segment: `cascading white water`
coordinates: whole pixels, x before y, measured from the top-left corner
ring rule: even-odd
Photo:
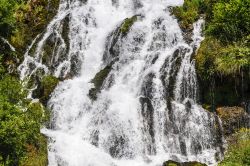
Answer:
[[[49,165],[76,166],[157,166],[170,159],[180,161],[199,161],[212,165],[216,164],[216,159],[221,153],[219,149],[222,145],[222,139],[218,134],[219,123],[217,118],[197,104],[197,80],[195,70],[195,64],[192,59],[192,55],[202,40],[201,34],[202,20],[194,24],[193,42],[188,45],[185,41],[176,19],[170,14],[168,6],[182,5],[183,0],[65,0],[61,0],[60,8],[54,20],[49,24],[45,33],[37,37],[27,51],[24,62],[19,68],[22,79],[31,77],[41,70],[43,74],[51,74],[61,78],[70,78],[60,83],[52,95],[48,105],[52,111],[51,128],[41,130],[50,138],[49,147]],[[108,66],[111,68],[101,86],[96,99],[91,99],[89,93],[94,87],[92,81],[98,72]],[[120,28],[126,19],[134,16],[138,18],[126,33],[122,34]],[[54,45],[49,60],[45,59],[44,51],[48,41]],[[64,33],[66,24],[68,28],[66,37]],[[33,46],[35,49],[34,54],[30,51]]]

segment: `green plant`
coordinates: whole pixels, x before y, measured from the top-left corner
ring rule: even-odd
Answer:
[[[207,33],[214,36],[224,42],[230,42],[237,41],[241,40],[244,36],[249,35],[250,31],[250,1],[248,0],[230,0],[226,1],[222,1],[215,4],[213,8],[213,17],[210,24],[208,26]]]
[[[1,157],[0,164],[11,165],[18,165],[27,152],[27,146],[32,145],[40,149],[38,144],[40,135],[40,128],[45,122],[48,118],[48,114],[40,103],[33,103],[26,99],[27,91],[23,88],[21,83],[13,76],[5,75],[0,81],[0,155]]]
[[[219,165],[220,166],[245,166],[250,165],[250,157],[249,159],[250,153],[250,131],[249,129],[245,129],[243,128],[238,132],[232,136],[232,137],[229,141],[229,145],[225,158]]]
[[[222,49],[222,50],[219,57],[218,56],[216,60],[217,70],[221,73],[227,75],[231,75],[238,74],[240,75],[243,70],[244,72],[244,69],[248,69],[250,66],[250,49],[249,47],[233,46],[229,46],[227,47]]]
[[[216,66],[215,62],[217,57],[219,56],[219,52],[223,47],[223,45],[216,39],[207,37],[202,43],[200,47],[196,56],[195,56],[197,72],[199,76],[200,76],[202,80],[210,80],[216,73]]]
[[[49,99],[51,94],[54,90],[58,84],[59,83],[59,79],[51,75],[46,75],[48,76],[44,76],[38,83],[38,86],[33,92],[32,96],[35,98],[39,98],[42,103],[45,104],[46,104]]]
[[[183,6],[178,6],[173,8],[173,14],[176,16],[180,23],[181,28],[187,29],[188,28],[196,21],[199,19],[199,15],[201,12],[200,7],[201,9],[202,3],[204,1],[200,0],[185,0]]]
[[[13,29],[15,25],[15,21],[14,14],[16,7],[16,2],[13,0],[0,0],[0,36],[7,37]]]

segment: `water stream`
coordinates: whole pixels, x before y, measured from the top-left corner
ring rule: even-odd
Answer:
[[[220,121],[215,115],[203,109],[198,103],[198,86],[193,57],[202,40],[202,27],[205,22],[201,19],[194,24],[192,43],[186,42],[176,19],[170,14],[169,7],[183,4],[183,0],[61,0],[60,7],[57,14],[48,26],[45,32],[36,38],[25,55],[25,60],[19,68],[22,79],[51,74],[64,80],[57,86],[48,103],[48,107],[52,110],[51,127],[41,131],[49,137],[49,166],[162,166],[163,162],[168,160],[185,161],[199,161],[211,165],[215,165],[217,160],[222,156],[222,147],[223,139],[220,134]],[[98,90],[95,99],[90,97],[90,92],[94,87],[93,80],[99,72],[109,68],[106,76]],[[120,32],[125,20],[134,16],[138,17],[126,33]],[[53,51],[48,52],[48,48]]]

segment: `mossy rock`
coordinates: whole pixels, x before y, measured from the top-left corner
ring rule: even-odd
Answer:
[[[192,162],[178,162],[170,160],[168,161],[167,161],[162,165],[165,166],[208,166],[205,164],[194,161]]]
[[[54,90],[58,84],[59,83],[59,79],[53,76],[49,75],[48,76],[44,76],[41,80],[42,81],[38,82],[38,86],[36,90],[34,90],[32,96],[35,98],[39,98],[42,103],[46,105],[46,104],[49,99],[51,94]]]
[[[91,83],[93,83],[95,87],[91,89],[90,89],[89,93],[89,97],[93,100],[96,100],[97,99],[97,95],[100,91],[103,84],[103,83],[107,77],[110,72],[112,68],[112,65],[108,66],[107,65],[104,69],[97,73],[95,77],[91,80]]]
[[[248,114],[245,112],[244,108],[240,107],[218,107],[216,111],[218,115],[222,121],[222,123],[224,130],[224,134],[228,135],[232,134],[238,130],[243,127],[250,127],[249,124],[250,119]]]
[[[137,16],[133,16],[133,17],[125,19],[125,20],[122,25],[120,29],[120,30],[124,36],[125,35],[129,32],[130,29],[137,20]]]

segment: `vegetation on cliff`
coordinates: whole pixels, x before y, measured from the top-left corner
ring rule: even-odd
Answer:
[[[44,108],[39,102],[33,102],[26,98],[27,92],[23,87],[19,80],[13,76],[8,74],[1,74],[0,87],[0,164],[7,165],[19,165],[25,158],[29,151],[29,148],[32,148],[38,151],[43,145],[40,141],[44,136],[40,133],[40,129],[44,123],[48,120],[48,112]]]
[[[228,140],[229,147],[226,154],[224,161],[223,160],[220,164],[219,162],[219,166],[246,166],[250,165],[250,130],[245,128],[243,128],[231,136]]]
[[[243,105],[248,108],[250,97],[250,77],[249,73],[250,65],[250,9],[250,1],[246,0],[217,0],[219,1],[211,0],[185,0],[184,5],[180,7],[173,8],[173,13],[178,19],[182,29],[193,29],[192,25],[199,17],[203,17],[206,21],[204,32],[206,37],[201,46],[195,58],[198,76],[201,87],[200,86],[201,94],[201,102],[208,106],[209,105],[210,110],[215,111],[216,106],[238,106]]]
[[[47,139],[40,132],[41,127],[45,126],[49,118],[49,113],[40,102],[27,99],[28,91],[24,86],[23,82],[19,80],[19,77],[16,70],[23,57],[24,52],[33,39],[36,35],[43,32],[46,26],[56,12],[59,4],[59,0],[47,1],[49,0],[0,0],[0,165],[12,166],[13,165],[40,165],[42,166],[47,165]],[[55,87],[57,80],[48,76],[42,79],[42,85],[47,87],[42,89],[44,93],[43,97],[47,99],[52,90],[51,89]],[[14,51],[6,41],[7,41],[16,49]]]
[[[41,127],[46,124],[49,117],[49,113],[44,106],[50,95],[60,80],[52,76],[47,76],[40,78],[38,88],[33,94],[35,97],[40,99],[41,103],[32,101],[26,98],[28,91],[19,79],[16,72],[16,68],[23,58],[24,51],[31,42],[38,34],[42,34],[46,26],[55,14],[59,4],[59,0],[0,0],[0,165],[47,165],[47,143],[46,139],[40,132]],[[201,84],[201,103],[206,104],[211,111],[215,111],[216,107],[221,106],[237,106],[242,105],[246,107],[250,100],[250,77],[249,73],[250,65],[250,0],[185,0],[183,6],[173,8],[173,13],[178,19],[182,29],[193,29],[192,24],[202,16],[206,21],[205,31],[206,38],[203,42],[195,57],[198,76]],[[229,142],[229,147],[225,159],[220,165],[225,166],[236,165],[250,165],[250,135],[249,129],[243,129],[230,137]],[[91,89],[89,94],[94,101],[110,71],[113,66],[107,66],[96,75],[92,82],[96,88]],[[239,122],[230,121],[235,114],[245,116],[244,108],[238,112],[227,109],[226,113],[221,110],[217,112],[225,123],[225,127],[234,125]],[[125,20],[121,26],[120,31],[125,36],[138,17],[134,16]],[[3,42],[2,38],[7,39],[16,49],[16,51],[11,50],[7,44]],[[227,133],[231,134],[237,130],[234,128]],[[67,31],[66,25],[64,30]]]
[[[202,43],[195,58],[198,77],[200,83],[201,101],[205,108],[211,111],[215,111],[217,106],[217,112],[222,120],[224,131],[228,139],[228,151],[223,162],[218,165],[224,166],[235,166],[250,165],[249,160],[250,153],[249,129],[243,129],[237,132],[241,127],[249,127],[249,116],[246,112],[250,107],[250,42],[250,0],[185,0],[184,5],[180,7],[173,8],[173,13],[177,18],[184,33],[188,30],[193,29],[192,24],[201,17],[206,20],[205,30],[204,28],[205,39]],[[237,107],[227,107],[229,106],[239,106]],[[237,134],[230,135],[235,132]]]

